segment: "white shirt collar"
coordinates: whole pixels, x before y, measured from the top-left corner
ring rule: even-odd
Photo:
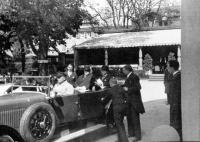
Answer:
[[[127,75],[127,79],[131,74],[132,72],[131,72]]]
[[[173,74],[174,77],[175,75],[176,74],[180,71],[175,71]]]

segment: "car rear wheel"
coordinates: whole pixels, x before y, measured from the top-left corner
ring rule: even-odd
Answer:
[[[20,121],[20,132],[25,141],[32,142],[36,142],[34,141],[40,142],[44,142],[49,140],[53,135],[55,131],[56,124],[56,120],[55,113],[52,107],[48,104],[42,102],[30,106],[24,113]]]

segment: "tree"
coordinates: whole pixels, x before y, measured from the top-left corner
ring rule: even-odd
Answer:
[[[109,8],[108,7],[108,6],[103,7],[103,8],[97,6],[99,5],[95,3],[91,3],[94,1],[89,1],[85,0],[84,3],[85,10],[86,9],[90,11],[90,13],[91,17],[95,19],[97,19],[95,20],[99,22],[97,23],[101,25],[100,26],[106,27],[108,30],[110,26],[109,21],[109,20],[111,17],[110,13],[111,13]]]
[[[148,54],[146,54],[143,61],[143,69],[146,71],[152,70],[153,69],[153,65],[152,61],[153,61],[150,55]]]
[[[16,35],[15,33],[16,23],[12,21],[9,15],[10,14],[5,14],[1,13],[0,16],[0,42],[1,40],[0,45],[0,59],[5,66],[7,66],[7,64],[5,58],[7,55],[6,56],[6,51],[11,50],[11,47],[13,43],[15,40]]]
[[[39,60],[46,60],[48,51],[51,46],[56,50],[56,44],[63,44],[66,42],[62,39],[68,38],[66,33],[70,34],[74,36],[77,34],[79,27],[82,24],[84,13],[80,8],[83,0],[10,0],[10,13],[15,19],[18,25],[17,26],[16,31],[19,41],[24,41],[27,47],[30,47],[37,56]],[[46,70],[45,64],[40,64],[40,74],[45,75],[47,71]]]
[[[115,28],[122,27],[120,26],[128,28],[130,23],[138,30],[140,30],[143,25],[145,24],[149,25],[146,23],[150,20],[153,21],[159,12],[163,0],[106,0],[107,4],[104,8],[103,10],[99,8],[99,9],[95,7],[95,5],[90,4],[90,8],[95,12],[97,17],[98,17],[105,22],[107,27],[113,25]],[[108,21],[112,21],[112,24],[110,22]],[[156,12],[154,9],[156,9],[157,8]]]

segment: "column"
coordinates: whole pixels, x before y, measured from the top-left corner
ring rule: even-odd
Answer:
[[[181,82],[182,88],[182,124],[183,140],[186,141],[200,141],[200,55],[199,57],[200,50],[199,46],[200,40],[200,25],[200,1],[198,0],[183,0],[182,2],[182,6],[181,10],[182,14],[181,18],[182,18],[181,24],[182,28],[182,36],[181,34],[182,41],[181,45],[182,59],[182,78]]]
[[[181,69],[181,46],[178,46],[178,50],[177,48],[178,52],[177,50],[178,61],[180,66],[179,69]]]
[[[78,51],[77,49],[74,49],[74,70],[76,71],[78,67],[79,58]]]
[[[105,50],[105,59],[104,63],[107,67],[108,65],[108,49],[107,48],[103,49]]]
[[[143,69],[143,65],[142,54],[142,50],[143,49],[139,48],[139,64],[138,69],[141,70]]]

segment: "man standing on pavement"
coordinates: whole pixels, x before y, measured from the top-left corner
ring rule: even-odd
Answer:
[[[172,79],[173,75],[169,72],[167,68],[166,68],[164,72],[164,80],[165,92],[167,95],[167,104],[170,104],[171,100],[171,95],[169,91],[170,87],[170,83]]]
[[[128,105],[129,105],[127,118],[128,122],[128,131],[129,137],[135,137],[135,141],[141,140],[141,131],[140,118],[140,114],[144,113],[145,111],[142,100],[140,91],[141,89],[140,81],[138,76],[132,72],[134,71],[130,65],[127,65],[123,67],[123,72],[127,77],[123,86],[123,88],[126,92],[128,96]]]
[[[178,61],[174,60],[170,60],[167,67],[168,71],[173,75],[170,86],[170,90],[169,90],[171,95],[170,110],[170,126],[174,127],[177,131],[179,134],[181,141],[182,139],[182,127],[181,110],[181,72],[177,69],[179,69],[179,65]]]
[[[124,91],[122,87],[117,84],[117,80],[115,78],[111,78],[113,79],[110,79],[109,83],[111,87],[108,91],[108,98],[111,99],[112,99],[113,108],[114,116],[114,120],[116,124],[117,131],[118,137],[118,142],[128,142],[128,137],[126,135],[125,127],[123,121],[125,116],[127,115],[128,107],[127,99],[128,99],[126,92]]]

